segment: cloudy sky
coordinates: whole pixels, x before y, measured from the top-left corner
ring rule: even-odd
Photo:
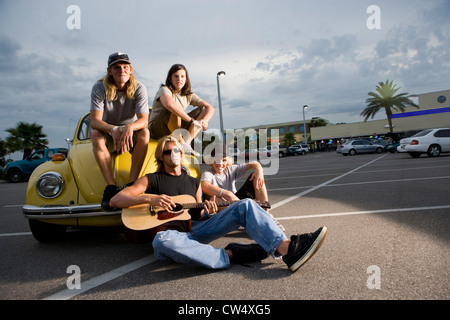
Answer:
[[[218,108],[208,127],[219,128],[219,119],[216,76],[218,71],[225,70],[226,76],[220,78],[220,85],[225,128],[236,128],[303,119],[301,106],[307,104],[306,118],[323,117],[333,123],[363,121],[359,114],[364,109],[366,96],[380,81],[393,80],[406,92],[415,94],[450,89],[450,0],[315,0],[208,0],[172,1],[60,0],[0,0],[0,138],[5,139],[8,134],[4,130],[15,126],[20,121],[43,125],[51,147],[65,147],[65,138],[72,135],[79,118],[89,111],[91,85],[105,74],[108,55],[116,50],[130,54],[137,78],[148,88],[150,103],[172,64],[181,63],[188,67],[194,92]],[[67,9],[74,4],[80,9],[80,20],[74,20],[74,12]],[[379,15],[367,10],[370,5],[378,5]],[[79,21],[79,29],[67,27],[72,25]],[[380,29],[373,29],[378,22]]]

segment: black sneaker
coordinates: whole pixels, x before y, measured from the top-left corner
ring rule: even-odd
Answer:
[[[290,242],[287,255],[283,256],[283,260],[287,265],[293,273],[305,263],[315,254],[322,244],[325,238],[327,232],[327,228],[325,226],[320,228],[313,233],[304,234],[291,236],[291,242]]]
[[[110,207],[109,203],[112,197],[114,196],[121,191],[121,188],[115,185],[107,185],[104,191],[102,200],[101,205],[102,210],[105,211],[112,211],[116,209],[111,207]]]
[[[258,262],[268,257],[268,253],[258,244],[249,244],[229,243],[225,248],[225,250],[231,250],[233,254],[232,262],[234,263],[243,264],[253,262]]]

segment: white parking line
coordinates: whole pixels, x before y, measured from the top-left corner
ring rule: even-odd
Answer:
[[[80,294],[92,289],[121,276],[132,271],[136,270],[157,260],[157,258],[153,256],[148,256],[125,265],[93,278],[85,281],[81,282],[81,289],[67,289],[54,294],[47,297],[42,300],[66,300],[74,297]]]
[[[337,180],[354,172],[375,162],[385,157],[387,155],[383,155],[365,164],[347,172],[339,176],[329,180],[323,183],[313,187],[309,189],[299,193],[284,200],[278,202],[271,206],[272,210],[285,204],[295,200],[305,195],[329,184]]]
[[[386,180],[373,181],[353,182],[345,183],[329,184],[325,186],[327,187],[337,187],[353,185],[369,184],[384,183],[398,182],[419,181],[426,180],[445,179],[449,179],[450,177],[450,176],[441,176],[437,177],[433,177],[417,178],[404,179]],[[291,187],[279,188],[267,189],[268,192],[273,191],[279,191],[288,190],[301,189],[310,188],[313,186],[304,186],[302,187]]]
[[[33,233],[29,232],[21,232],[17,233],[8,233],[0,234],[0,237],[15,236],[31,235]]]
[[[435,210],[450,209],[450,205],[444,205],[440,206],[421,207],[401,208],[393,208],[376,210],[356,211],[345,212],[337,213],[319,214],[311,215],[298,216],[284,217],[277,217],[277,220],[286,220],[305,219],[316,218],[331,217],[340,216],[355,215],[370,214],[389,213],[393,213],[413,211],[422,211]]]

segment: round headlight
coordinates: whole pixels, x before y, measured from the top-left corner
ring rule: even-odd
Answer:
[[[63,190],[64,182],[62,177],[59,173],[55,172],[47,172],[39,177],[36,183],[36,188],[39,195],[45,198],[50,199],[57,197]]]

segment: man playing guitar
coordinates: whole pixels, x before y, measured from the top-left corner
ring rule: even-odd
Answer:
[[[250,199],[244,199],[232,204],[219,212],[214,196],[197,212],[190,211],[192,218],[192,229],[188,232],[182,232],[175,230],[158,231],[152,243],[155,256],[161,260],[170,259],[176,262],[203,266],[212,269],[225,269],[230,267],[230,263],[245,263],[259,261],[266,258],[269,254],[275,257],[281,257],[291,271],[295,271],[312,257],[322,244],[327,232],[327,227],[322,227],[313,233],[294,235],[289,239],[268,214],[254,201]],[[131,186],[122,190],[110,200],[110,206],[117,208],[127,208],[134,205],[147,204],[164,208],[170,210],[176,206],[171,197],[183,194],[192,195],[198,203],[202,201],[202,192],[199,180],[189,176],[182,170],[181,161],[184,152],[178,142],[173,137],[167,136],[160,139],[155,154],[159,168],[158,172],[149,174],[139,179]],[[243,226],[248,234],[257,244],[246,245],[233,243],[224,248],[215,248],[208,244],[212,241],[225,235],[239,228]]]

